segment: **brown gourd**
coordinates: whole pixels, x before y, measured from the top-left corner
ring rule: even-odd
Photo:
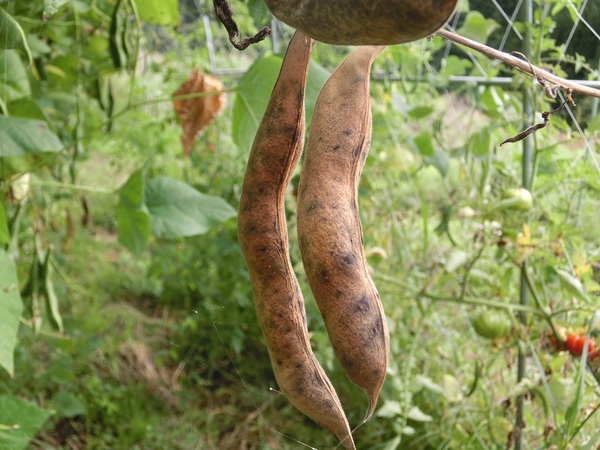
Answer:
[[[372,415],[385,378],[389,354],[389,335],[381,301],[367,268],[363,245],[362,228],[358,212],[357,191],[360,177],[369,148],[371,135],[371,117],[369,87],[370,70],[373,61],[384,46],[362,46],[353,50],[331,75],[319,94],[314,111],[298,189],[297,228],[300,251],[308,282],[322,314],[335,354],[349,378],[367,394],[368,406],[365,421]]]
[[[313,353],[310,344],[302,294],[290,261],[284,205],[285,192],[300,157],[304,141],[304,96],[311,51],[311,39],[296,31],[289,45],[280,72],[255,138],[248,161],[242,188],[238,218],[238,238],[250,275],[258,320],[266,342],[273,370],[279,387],[295,407],[336,436],[347,450],[355,449],[348,422],[335,390]]]
[[[457,0],[265,0],[266,5],[278,19],[318,41],[341,45],[387,45],[405,43],[429,36],[445,25],[456,8]]]

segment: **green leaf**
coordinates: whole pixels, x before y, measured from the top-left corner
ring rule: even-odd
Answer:
[[[141,256],[145,248],[147,242],[150,236],[151,231],[150,218],[146,212],[138,210],[130,210],[119,205],[117,209],[118,231],[118,240],[123,245],[137,257]]]
[[[51,321],[62,334],[64,330],[62,319],[60,312],[58,298],[54,289],[53,274],[54,269],[50,258],[51,252],[47,251],[46,257],[44,261],[43,271],[44,277],[44,289],[46,300],[50,314]]]
[[[477,155],[487,155],[491,150],[491,140],[490,131],[487,127],[477,132],[472,135],[469,140],[469,149],[472,154]]]
[[[262,27],[266,24],[268,24],[272,16],[264,1],[265,0],[249,0],[248,5],[248,9],[251,17],[252,17],[254,25],[258,28],[258,27]]]
[[[26,68],[17,52],[9,49],[10,50],[0,50],[0,66],[2,69],[0,72],[0,98],[6,103],[25,97],[31,96],[31,90]]]
[[[332,73],[317,63],[311,60],[306,87],[306,123],[310,124],[314,110],[315,103],[322,88],[325,83]]]
[[[25,449],[30,440],[35,436],[45,422],[50,417],[51,413],[32,404],[16,397],[4,395],[0,397],[0,449],[13,450],[18,450]]]
[[[169,239],[196,235],[205,233],[214,226],[236,216],[236,211],[222,198],[204,194],[185,183],[168,177],[159,176],[148,180],[145,187],[144,194],[147,207],[149,212],[153,234],[159,237]]]
[[[554,268],[555,273],[556,272],[563,287],[573,295],[586,302],[591,303],[591,300],[588,295],[585,291],[581,281],[566,271],[558,268]]]
[[[413,406],[410,410],[407,415],[407,418],[418,422],[429,422],[433,420],[434,419],[430,416],[421,411],[417,406]]]
[[[136,0],[137,8],[139,12],[141,20],[145,22],[164,25],[178,25],[180,20],[179,11],[179,0]]]
[[[554,408],[562,414],[565,412],[572,400],[575,389],[575,383],[573,379],[568,378],[564,378],[557,376],[553,376],[546,385],[551,395],[550,400]]]
[[[439,394],[443,393],[444,388],[425,375],[417,374],[414,380],[416,384],[420,385],[420,387],[429,391]]]
[[[8,220],[5,205],[0,201],[0,245],[8,244],[10,241],[10,234],[8,224]]]
[[[58,152],[62,150],[63,146],[59,139],[49,130],[47,124],[43,121],[28,119],[0,116],[0,142],[2,142],[0,149],[0,158],[13,157],[23,157],[33,153]]]
[[[10,116],[17,117],[41,120],[43,121],[47,121],[47,118],[44,112],[36,101],[29,97],[30,98],[22,98],[11,102],[7,104],[7,108]]]
[[[419,119],[424,118],[431,114],[434,110],[434,108],[429,106],[419,106],[412,108],[408,113],[409,117],[416,119]]]
[[[138,257],[143,253],[151,232],[150,221],[147,211],[143,202],[144,186],[144,180],[143,171],[140,169],[131,174],[127,182],[123,185],[119,191],[119,203],[117,209],[118,237],[119,242],[133,254]]]
[[[62,143],[48,128],[46,122],[37,120],[12,117],[0,116],[0,180],[11,174],[22,172],[27,172],[34,168],[49,162],[63,149]]]
[[[449,169],[450,159],[446,152],[437,150],[435,150],[433,156],[425,156],[424,160],[426,164],[434,166],[444,177],[447,174]]]
[[[7,370],[10,375],[14,376],[14,349],[17,343],[17,334],[20,318],[23,308],[22,301],[20,295],[16,268],[13,261],[4,249],[0,249],[0,317],[2,318],[0,324],[0,366]]]
[[[249,153],[259,124],[263,116],[282,63],[282,57],[272,55],[260,59],[254,63],[241,79],[238,85],[233,109],[232,124],[232,138],[242,153]]]
[[[44,20],[48,20],[51,17],[65,4],[70,0],[45,0],[44,5],[43,16]]]
[[[399,401],[391,400],[386,400],[383,404],[376,412],[377,417],[390,418],[394,418],[402,413],[402,407]]]
[[[413,139],[415,145],[417,149],[422,156],[433,156],[435,152],[434,146],[433,145],[432,138],[431,134],[427,131],[423,131]]]
[[[444,64],[438,75],[436,79],[436,83],[440,85],[446,85],[452,76],[457,76],[464,75],[469,68],[472,67],[472,63],[468,60],[464,58],[460,58],[455,55],[450,55],[444,62]]]
[[[263,116],[273,88],[277,79],[282,63],[282,57],[275,55],[271,55],[260,59],[253,64],[239,82],[234,103],[232,123],[232,137],[239,149],[244,153],[249,153],[260,122]],[[306,123],[310,123],[314,109],[314,104],[323,85],[331,73],[315,62],[311,61],[306,88]]]
[[[33,60],[27,41],[25,33],[19,23],[6,11],[0,6],[0,48],[7,49],[17,49],[23,51],[26,55],[31,65]]]
[[[58,416],[69,418],[86,414],[86,407],[79,397],[69,392],[60,392],[53,397],[51,402],[53,407],[55,408]]]
[[[457,33],[463,36],[481,43],[485,43],[492,32],[499,27],[498,23],[491,19],[486,19],[479,11],[469,11],[463,24]]]

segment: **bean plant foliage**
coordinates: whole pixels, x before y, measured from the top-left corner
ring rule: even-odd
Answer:
[[[336,440],[295,411],[278,391],[253,307],[250,281],[237,240],[236,213],[246,160],[293,30],[275,22],[275,36],[239,52],[232,48],[210,1],[166,0],[0,0],[0,449],[57,448],[332,448]],[[574,95],[574,104],[565,103],[567,93],[438,37],[387,48],[374,63],[371,83],[373,139],[360,184],[359,199],[366,255],[389,321],[391,357],[387,377],[374,418],[353,432],[358,447],[389,450],[404,448],[596,448],[600,440],[600,261],[598,223],[600,176],[598,100]],[[526,52],[526,59],[565,78],[598,81],[600,7],[587,1],[533,0],[534,21],[526,22],[511,13],[520,3],[463,0],[448,26],[461,35],[506,51]],[[286,195],[291,257],[306,298],[307,320],[315,353],[336,387],[351,424],[359,424],[366,402],[359,389],[346,379],[331,350],[325,329],[302,272],[295,229],[296,175]],[[181,125],[173,110],[173,94],[195,69],[221,78],[228,105],[198,134],[188,157],[181,148]],[[314,47],[307,88],[307,132],[319,90],[350,48],[318,44]],[[250,35],[273,19],[262,0],[232,0],[241,34]],[[211,92],[186,94],[196,101]]]

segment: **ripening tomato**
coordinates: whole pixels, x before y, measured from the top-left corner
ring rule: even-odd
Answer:
[[[491,310],[485,310],[478,315],[476,319],[472,321],[473,326],[476,332],[481,336],[488,339],[497,339],[508,335],[513,327],[510,319],[507,314],[501,311]]]
[[[586,335],[570,334],[566,337],[566,347],[569,351],[571,353],[576,356],[581,356],[583,353],[585,343]],[[594,351],[595,345],[595,341],[591,337],[588,341],[588,354]]]

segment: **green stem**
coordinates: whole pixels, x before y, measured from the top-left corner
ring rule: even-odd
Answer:
[[[534,157],[533,138],[530,136],[523,140],[522,169],[522,187],[530,191],[533,183],[533,161]],[[514,445],[514,450],[521,450],[523,447],[523,431],[525,427],[524,412],[524,395],[519,395],[516,400],[516,414],[514,434],[515,438]],[[523,53],[531,57],[533,52],[532,41],[532,34],[529,25],[533,24],[533,0],[526,0],[523,6],[522,15],[523,22],[528,26],[523,44]],[[523,107],[524,125],[528,127],[533,123],[533,118],[534,106],[530,91],[525,87],[523,90]],[[522,307],[528,307],[527,260],[521,264],[520,271],[520,291],[519,302]],[[517,368],[517,383],[521,382],[526,376],[526,355],[521,345],[518,346]],[[526,325],[527,317],[524,312],[520,312],[519,319],[522,324]]]
[[[375,274],[373,278],[399,286],[409,291],[414,296],[427,298],[434,301],[439,301],[452,303],[478,305],[479,306],[486,306],[499,309],[503,309],[511,312],[518,311],[539,316],[546,318],[547,314],[543,311],[533,307],[525,305],[508,303],[492,300],[466,296],[458,297],[441,296],[427,292],[399,279],[380,274]]]
[[[59,182],[55,182],[33,181],[33,179],[30,183],[31,186],[35,186],[57,188],[68,189],[72,190],[89,192],[105,194],[115,194],[117,191],[108,189],[96,187]]]

